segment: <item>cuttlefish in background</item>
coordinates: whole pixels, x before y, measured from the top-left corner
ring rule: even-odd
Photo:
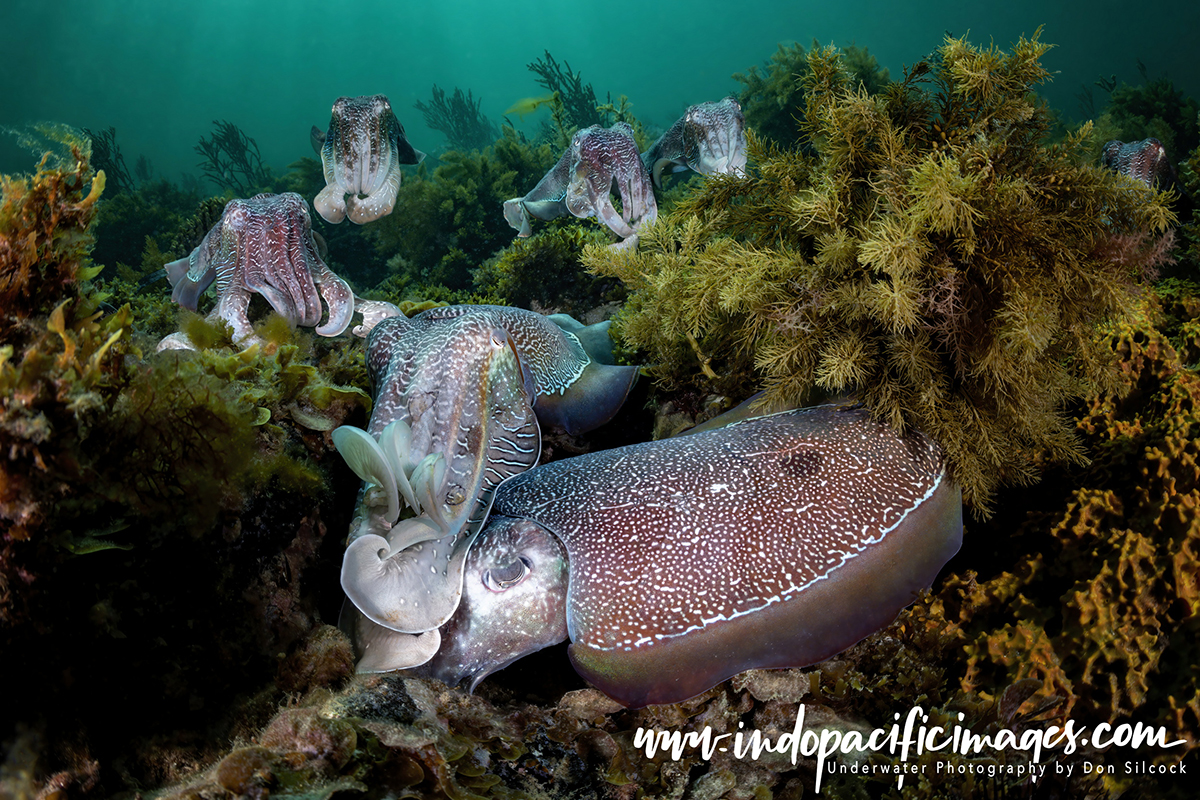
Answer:
[[[329,130],[323,134],[315,125],[311,131],[312,144],[321,158],[327,185],[312,202],[321,217],[331,223],[339,223],[348,215],[353,222],[363,224],[392,213],[401,179],[400,165],[418,165],[425,154],[416,150],[407,141],[403,127],[396,117],[386,96],[339,97],[333,105]]]
[[[690,169],[703,175],[725,174],[743,175],[747,161],[744,118],[739,102],[731,95],[720,101],[690,106],[678,120],[641,156],[655,187],[662,188],[663,173],[674,173]]]
[[[1150,137],[1136,142],[1127,143],[1117,140],[1110,140],[1103,147],[1101,153],[1101,164],[1112,171],[1132,177],[1153,188],[1164,190],[1173,188],[1175,183],[1175,170],[1171,163],[1164,146],[1157,138]]]
[[[209,316],[229,323],[234,343],[246,348],[258,341],[248,316],[252,294],[259,294],[290,324],[314,328],[320,336],[337,336],[347,328],[356,309],[356,299],[348,283],[330,269],[324,260],[325,242],[313,232],[307,202],[299,195],[291,192],[280,194],[260,194],[251,198],[228,201],[219,220],[187,257],[165,264],[165,271],[173,288],[172,300],[195,312],[200,296],[214,284],[218,301]],[[161,342],[158,349],[195,349],[183,334],[173,334]],[[323,325],[322,298],[329,310]]]
[[[540,454],[540,425],[581,433],[603,424],[617,412],[636,378],[637,368],[601,364],[591,358],[578,337],[547,317],[519,309],[490,306],[456,306],[431,309],[411,319],[392,317],[377,323],[367,343],[367,364],[376,400],[367,431],[343,426],[333,432],[334,445],[365,483],[352,524],[342,570],[342,585],[354,609],[347,609],[347,622],[363,654],[359,671],[370,671],[383,662],[391,669],[423,663],[438,649],[439,630],[460,603],[465,557],[489,510],[497,485],[534,465]],[[415,515],[400,518],[408,506]],[[585,328],[583,340],[594,341]]]
[[[746,669],[803,666],[829,657],[887,625],[933,579],[962,543],[961,493],[948,478],[942,449],[919,432],[900,437],[863,411],[821,406],[748,419],[697,434],[593,453],[544,465],[512,478],[497,490],[490,519],[468,554],[463,602],[442,630],[442,646],[422,671],[447,683],[474,686],[488,674],[529,653],[570,638],[569,658],[581,676],[627,707],[682,701]]]
[[[627,123],[619,122],[606,129],[596,125],[578,131],[556,164],[526,196],[504,201],[504,216],[521,238],[532,234],[531,218],[550,220],[569,213],[580,218],[596,217],[623,240],[619,246],[636,245],[636,229],[657,219],[657,207],[649,177],[638,152],[632,129]],[[615,182],[621,198],[622,210],[618,215],[609,196]]]

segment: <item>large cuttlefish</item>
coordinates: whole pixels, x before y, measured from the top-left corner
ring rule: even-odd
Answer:
[[[636,377],[637,368],[600,364],[588,354],[578,336],[546,317],[524,310],[491,306],[456,306],[431,309],[409,320],[402,317],[385,318],[373,328],[367,346],[367,364],[376,400],[367,431],[343,426],[332,433],[335,446],[365,483],[352,524],[342,570],[342,585],[354,608],[347,617],[363,656],[358,669],[368,671],[380,664],[411,666],[427,660],[439,646],[438,629],[458,607],[467,552],[488,513],[497,485],[534,465],[540,454],[540,424],[582,433],[609,420],[624,401]],[[414,514],[401,518],[406,507]]]
[[[512,478],[497,491],[489,521],[469,552],[463,601],[442,631],[442,646],[422,671],[453,685],[474,686],[488,674],[529,653],[570,638],[569,656],[578,673],[626,707],[682,701],[746,669],[803,666],[829,657],[888,624],[935,576],[962,543],[961,492],[948,478],[942,449],[919,432],[900,437],[863,411],[823,406],[746,419],[702,433],[593,453],[544,465]]]

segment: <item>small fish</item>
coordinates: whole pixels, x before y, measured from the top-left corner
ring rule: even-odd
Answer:
[[[550,104],[558,99],[558,91],[553,93],[539,97],[528,97],[519,100],[504,112],[506,116],[510,114],[515,114],[522,119],[527,115],[532,114],[544,105]]]

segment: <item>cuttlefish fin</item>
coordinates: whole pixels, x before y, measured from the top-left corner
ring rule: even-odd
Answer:
[[[596,363],[610,365],[616,364],[613,354],[613,341],[610,334],[611,320],[607,320],[590,325],[585,325],[569,315],[560,313],[547,316],[549,320],[563,330],[573,334],[577,337],[587,355]]]
[[[590,361],[576,380],[560,394],[538,395],[534,408],[541,425],[561,428],[571,435],[586,433],[606,423],[615,415],[627,398],[636,380],[639,370],[637,366],[617,366]]]
[[[173,288],[172,295],[172,300],[181,306],[193,311],[197,310],[199,298],[214,281],[216,277],[215,268],[209,267],[196,281],[189,277],[190,265],[190,256],[167,263],[164,267],[167,277]]]
[[[424,152],[417,150],[403,137],[401,137],[396,148],[396,159],[398,164],[409,165],[417,165],[421,163],[427,155]]]
[[[314,125],[311,129],[310,134],[310,141],[315,151],[320,154],[327,135]]]

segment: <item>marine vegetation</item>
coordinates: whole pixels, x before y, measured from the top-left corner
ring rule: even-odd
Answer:
[[[527,68],[537,76],[536,80],[538,84],[554,95],[553,105],[555,121],[558,128],[571,132],[594,125],[609,124],[602,118],[598,108],[600,104],[592,85],[583,83],[580,74],[573,71],[568,62],[558,63],[547,49],[542,57],[528,64]]]
[[[796,43],[789,45],[781,43],[768,62],[761,67],[752,65],[745,73],[737,73],[732,77],[744,86],[738,97],[748,127],[753,128],[759,136],[780,145],[789,146],[800,138],[804,112],[804,80],[810,70],[808,54],[802,44]],[[867,49],[851,45],[842,52],[843,67],[849,74],[852,84],[861,84],[869,94],[879,94],[890,81],[889,70],[881,67]],[[820,51],[820,45],[814,40],[811,50]]]
[[[213,120],[214,132],[208,137],[202,137],[194,149],[203,158],[197,165],[208,179],[221,189],[231,191],[238,197],[248,197],[259,192],[271,190],[272,182],[271,170],[263,162],[256,142],[233,123]]]
[[[43,332],[29,318],[49,316],[66,299],[76,299],[79,305],[62,311],[79,319],[92,315],[96,305],[79,297],[99,271],[91,266],[89,256],[93,241],[88,229],[97,211],[97,202],[105,187],[104,173],[93,173],[89,165],[90,141],[66,126],[43,125],[23,135],[22,143],[49,146],[31,177],[0,175],[0,341],[6,361],[30,340]]]
[[[495,297],[501,303],[548,313],[553,312],[579,314],[605,304],[619,302],[625,297],[624,285],[615,279],[591,274],[583,267],[580,259],[586,244],[607,245],[611,238],[598,227],[575,224],[566,218],[547,223],[544,228],[530,237],[516,239],[497,256],[484,263],[474,274],[474,285],[481,293]]]
[[[735,396],[748,373],[766,388],[766,400],[789,406],[828,393],[853,392],[877,417],[899,430],[916,426],[945,447],[965,501],[986,517],[996,487],[1035,482],[1042,458],[1082,463],[1086,452],[1062,411],[1069,400],[1118,386],[1112,356],[1097,326],[1126,315],[1143,279],[1167,258],[1164,235],[1174,219],[1162,195],[1091,164],[1087,127],[1058,145],[1045,143],[1052,116],[1031,90],[1049,76],[1040,59],[1049,47],[1033,35],[1006,52],[948,37],[935,56],[908,69],[903,79],[874,96],[858,85],[833,47],[808,53],[803,130],[819,155],[778,148],[758,136],[749,137],[751,175],[714,177],[643,235],[638,252],[619,254],[589,247],[582,258],[589,269],[624,280],[632,294],[616,325],[628,342],[647,350],[655,373],[670,387],[698,386]]]
[[[148,237],[154,237],[160,247],[169,247],[177,231],[186,226],[187,221],[197,214],[197,207],[201,202],[201,195],[183,190],[165,178],[141,183],[137,188],[119,193],[108,191],[98,205],[96,224],[96,245],[92,255],[95,261],[114,270],[120,265],[135,267],[141,262]],[[199,242],[188,245],[187,252]],[[223,206],[225,199],[218,199],[219,203]],[[106,188],[112,188],[106,181]]]
[[[1108,102],[1095,123],[1100,145],[1111,139],[1131,142],[1153,137],[1163,144],[1172,163],[1177,163],[1200,144],[1200,106],[1195,99],[1184,95],[1167,76],[1151,80],[1144,65],[1139,62],[1138,66],[1143,82],[1139,85],[1119,84],[1115,85],[1107,84],[1103,87],[1109,90]]]
[[[0,299],[5,313],[0,328],[0,614],[0,641],[5,652],[0,679],[28,690],[8,699],[0,737],[8,741],[18,720],[34,724],[54,746],[50,763],[83,765],[77,786],[92,785],[115,751],[187,716],[204,728],[219,712],[215,699],[248,690],[245,683],[273,673],[276,653],[313,625],[314,601],[299,597],[299,579],[319,548],[330,517],[351,501],[354,489],[323,470],[328,431],[345,421],[362,421],[369,409],[365,373],[347,348],[325,349],[283,323],[268,321],[259,331],[266,344],[232,354],[226,333],[194,317],[185,327],[191,336],[217,348],[203,354],[144,354],[133,335],[136,321],[128,305],[113,309],[90,261],[94,219],[105,178],[89,168],[87,139],[62,126],[44,128],[43,135],[67,149],[61,157],[45,156],[32,176],[0,178]],[[47,721],[42,710],[45,696],[57,697],[62,711]],[[89,741],[79,730],[115,729],[110,739]],[[79,651],[97,659],[81,669]],[[213,670],[218,661],[237,669]]]
[[[371,224],[364,234],[374,240],[378,253],[388,259],[405,286],[394,287],[402,292],[406,285],[442,285],[451,290],[469,289],[472,284],[471,272],[511,240],[511,233],[502,211],[505,200],[526,193],[554,163],[558,154],[548,145],[532,145],[506,125],[499,140],[480,151],[444,153],[432,174],[422,166],[415,177],[399,187],[393,214]]]
[[[85,128],[80,130],[90,139],[92,152],[91,163],[95,170],[106,172],[106,184],[111,194],[132,191],[135,185],[116,139],[116,128],[111,126],[97,133]],[[139,161],[139,166],[143,165],[145,161]]]
[[[419,100],[413,106],[423,114],[427,127],[445,134],[450,149],[466,151],[482,149],[500,137],[500,128],[480,111],[481,100],[474,99],[470,90],[464,95],[461,89],[456,87],[451,98],[447,99],[445,91],[434,84],[432,90],[432,100],[427,104]]]
[[[1122,326],[1109,337],[1129,393],[1091,398],[1076,423],[1093,459],[1084,469],[1056,468],[1049,477],[1059,486],[1075,487],[1068,496],[1026,515],[1013,547],[1027,547],[1029,554],[997,574],[953,578],[939,594],[937,610],[958,624],[954,634],[969,656],[962,679],[964,687],[974,689],[1029,679],[1037,680],[1037,696],[1054,703],[1053,718],[1130,719],[1144,707],[1152,717],[1143,721],[1167,726],[1169,740],[1187,738],[1193,748],[1200,740],[1200,683],[1194,671],[1179,666],[1196,663],[1200,608],[1196,577],[1200,570],[1200,466],[1200,417],[1200,381],[1193,369],[1200,352],[1200,333],[1195,320],[1200,301],[1195,285],[1174,302],[1188,307],[1174,339],[1145,323]]]

